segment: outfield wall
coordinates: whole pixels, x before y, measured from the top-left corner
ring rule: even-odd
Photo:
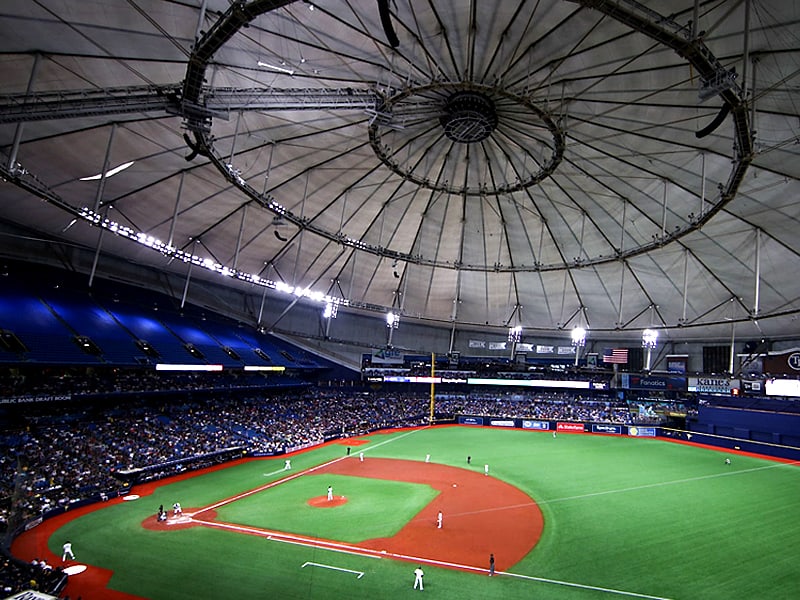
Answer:
[[[659,427],[652,425],[631,425],[614,423],[592,422],[582,422],[555,420],[542,420],[504,417],[495,417],[472,415],[459,415],[455,418],[457,423],[463,425],[501,427],[540,431],[550,431],[556,433],[587,433],[611,435],[624,435],[638,437],[655,437],[659,435]]]
[[[457,415],[456,422],[462,425],[500,427],[561,433],[578,433],[612,435],[622,435],[632,437],[661,437],[667,439],[686,441],[731,450],[800,461],[800,436],[785,431],[768,435],[772,439],[764,439],[768,434],[753,428],[753,423],[747,421],[748,415],[736,415],[737,419],[744,419],[739,424],[750,423],[750,428],[741,426],[735,427],[728,421],[705,424],[712,431],[705,431],[693,429],[687,431],[652,425],[635,425],[611,423],[557,421],[471,415]],[[771,413],[757,413],[770,418],[764,421],[777,426],[781,421],[781,417],[797,417],[787,427],[800,426],[800,416],[790,415],[778,415]],[[740,413],[753,413],[756,411],[736,411]],[[717,433],[717,426],[726,433]],[[764,423],[755,423],[760,427],[764,427]]]
[[[800,459],[800,415],[796,414],[768,412],[735,408],[700,406],[697,418],[687,420],[687,429],[692,433],[692,440],[700,443],[752,452],[796,460]]]

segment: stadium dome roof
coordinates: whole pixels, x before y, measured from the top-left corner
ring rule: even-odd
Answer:
[[[10,252],[21,234],[119,257],[157,269],[185,273],[187,260],[229,279],[231,285],[264,285],[278,293],[288,290],[347,309],[397,313],[435,325],[525,327],[554,332],[580,325],[612,335],[631,335],[646,326],[667,329],[671,337],[727,336],[734,322],[738,335],[800,338],[800,234],[799,2],[581,0],[447,1],[115,0],[5,2],[0,11],[1,139],[3,248]]]

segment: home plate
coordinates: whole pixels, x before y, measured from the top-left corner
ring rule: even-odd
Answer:
[[[81,564],[79,565],[75,565],[64,568],[63,572],[69,576],[76,575],[83,572],[87,569],[86,565]]]

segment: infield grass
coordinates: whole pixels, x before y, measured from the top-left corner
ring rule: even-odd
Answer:
[[[429,486],[392,481],[335,475],[321,475],[309,474],[235,501],[217,510],[217,518],[222,521],[299,534],[331,540],[355,543],[368,539],[393,536],[424,507],[434,499],[438,492]],[[346,495],[346,503],[333,509],[310,506],[306,500],[326,495],[327,485],[332,485],[335,496]]]
[[[546,598],[550,599],[653,598],[722,600],[741,599],[796,599],[800,583],[800,468],[795,465],[654,439],[562,434],[466,427],[440,427],[367,436],[369,443],[356,448],[366,455],[423,461],[429,453],[431,461],[480,471],[489,463],[490,474],[523,490],[539,503],[545,518],[544,534],[535,549],[504,576],[493,577],[426,565],[426,595],[450,600]],[[283,459],[256,460],[160,487],[139,501],[107,506],[62,526],[48,541],[51,551],[59,554],[61,543],[70,538],[79,560],[113,570],[112,588],[155,600],[242,598],[353,599],[403,598],[412,593],[414,563],[376,558],[284,543],[259,537],[201,527],[177,531],[154,531],[141,528],[141,522],[159,507],[179,500],[185,508],[207,506],[283,477]],[[387,535],[424,504],[427,487],[369,480],[369,486],[358,492],[370,498],[332,509],[304,510],[306,497],[322,495],[331,481],[337,495],[353,483],[310,474],[281,490],[280,486],[219,508],[220,518],[347,541]],[[333,443],[292,457],[294,472],[344,456],[344,446]]]

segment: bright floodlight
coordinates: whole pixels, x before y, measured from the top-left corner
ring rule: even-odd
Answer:
[[[571,338],[573,346],[578,346],[582,347],[585,345],[586,337],[586,330],[581,327],[574,327],[571,332]]]
[[[650,329],[645,329],[642,333],[642,347],[647,348],[655,348],[657,345],[658,331]]]
[[[338,307],[332,302],[328,302],[325,306],[323,313],[323,318],[328,319],[335,319],[338,311]]]
[[[508,341],[515,342],[515,343],[521,340],[522,326],[517,326],[509,329],[508,337]]]
[[[389,312],[386,316],[387,328],[397,328],[399,323],[399,315],[394,314],[393,312]]]

